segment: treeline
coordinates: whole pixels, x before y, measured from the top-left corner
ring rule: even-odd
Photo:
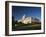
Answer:
[[[21,22],[15,21],[15,25],[16,24],[19,26],[23,26],[27,25],[25,26],[30,25],[41,24],[40,22],[34,22],[26,24],[25,24]]]

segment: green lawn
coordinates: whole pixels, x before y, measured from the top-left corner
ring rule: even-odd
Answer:
[[[22,24],[18,23],[20,24],[15,24],[15,26],[13,26],[13,31],[22,30],[37,30],[41,29],[41,24],[33,24],[35,25],[27,24]]]

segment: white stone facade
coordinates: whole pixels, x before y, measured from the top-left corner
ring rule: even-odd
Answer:
[[[31,17],[26,17],[25,15],[20,19],[19,18],[18,22],[22,22],[22,23],[26,24],[34,22],[40,22],[39,19]]]
[[[18,22],[21,22],[25,24],[30,23],[31,23],[31,17],[25,17],[25,15],[21,18],[23,19],[18,20]]]
[[[31,23],[31,17],[29,17],[25,18],[23,21],[22,19],[22,23],[27,24],[27,23]]]

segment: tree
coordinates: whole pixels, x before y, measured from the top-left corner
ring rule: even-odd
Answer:
[[[13,19],[15,19],[13,15],[12,17],[12,30],[16,29],[15,28],[15,20]]]

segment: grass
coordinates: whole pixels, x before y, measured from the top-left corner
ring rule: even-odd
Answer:
[[[41,29],[41,24],[39,23],[30,23],[26,24],[19,22],[20,23],[16,22],[15,23],[12,28],[13,31],[22,30],[37,30]]]

